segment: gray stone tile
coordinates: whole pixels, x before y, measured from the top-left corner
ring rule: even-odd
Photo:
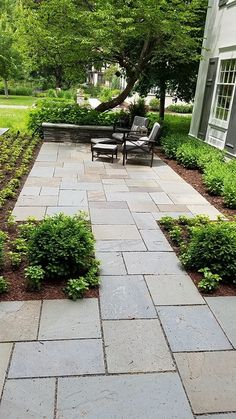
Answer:
[[[160,229],[156,230],[140,230],[140,233],[144,241],[146,246],[149,251],[166,251],[170,252],[173,251],[173,250],[169,243]]]
[[[81,211],[87,212],[88,214],[88,207],[86,206],[59,206],[55,207],[48,207],[45,214],[51,216],[56,214],[63,213],[67,215],[73,215],[77,214]]]
[[[81,167],[71,168],[64,168],[66,167],[60,168],[55,168],[54,178],[55,177],[63,178],[66,179],[77,178],[77,175],[81,173],[84,173],[84,168],[82,164]]]
[[[122,252],[129,251],[146,251],[146,248],[142,240],[97,240],[95,244],[96,250],[102,252],[111,252],[118,251]]]
[[[8,366],[13,345],[10,343],[0,343],[0,395],[1,395],[4,383],[6,373]],[[2,417],[1,414],[0,417]]]
[[[128,189],[127,185],[123,184],[114,184],[112,185],[104,185],[104,189],[105,193],[110,192],[127,192],[129,191],[129,187]]]
[[[153,200],[157,205],[162,204],[173,204],[173,203],[169,196],[164,192],[155,192],[150,194]]]
[[[236,411],[236,351],[221,352],[190,353],[180,354],[175,354],[176,360],[181,377],[194,412],[197,414],[206,413]]]
[[[104,201],[90,201],[89,203],[89,207],[92,209],[96,208],[99,209],[127,209],[128,207],[127,203],[125,201],[113,202],[115,201],[110,202]]]
[[[147,193],[159,192],[163,190],[159,187],[136,187],[130,186],[129,189],[130,192],[149,192]]]
[[[196,205],[209,205],[208,201],[201,195],[197,192],[193,193],[183,194],[174,193],[170,193],[168,194],[170,198],[173,202],[174,204],[178,204],[191,205],[195,204]]]
[[[13,216],[15,217],[16,221],[24,221],[28,219],[26,218],[32,217],[32,216],[38,220],[39,220],[43,219],[46,213],[46,207],[44,206],[36,207],[32,206],[28,207],[15,206],[15,207],[12,212]]]
[[[135,225],[93,225],[92,228],[93,233],[96,239],[99,240],[139,240],[142,238],[141,237],[137,228]]]
[[[59,194],[58,206],[87,206],[87,196],[85,191],[65,190],[61,190]]]
[[[20,194],[20,196],[38,196],[40,193],[41,187],[37,186],[39,187],[34,186],[30,187],[31,186],[24,186]]]
[[[128,252],[123,254],[124,260],[127,268],[128,274],[164,274],[168,275],[177,274],[183,273],[183,270],[177,257],[173,252]]]
[[[56,206],[58,202],[58,197],[56,196],[43,196],[39,195],[41,196],[20,196],[17,201],[17,204],[15,204],[19,207],[25,207],[23,206],[30,207],[34,207],[38,206],[41,207],[52,206]]]
[[[87,419],[116,419],[120,418],[139,419],[157,419],[157,414],[159,419],[189,419],[193,418],[188,402],[177,374],[173,373],[157,374],[124,375],[120,376],[86,377],[75,377],[59,379],[58,388],[58,408],[57,419],[76,419],[85,415]]]
[[[140,213],[149,212],[156,212],[159,210],[153,201],[145,201],[135,200],[131,200],[129,201],[128,202],[127,200],[130,211],[135,212],[142,212]]]
[[[108,225],[106,224],[113,225],[113,224],[122,225],[135,224],[132,216],[129,210],[127,209],[98,209],[90,208],[90,210],[91,220],[93,224],[103,224]]]
[[[236,297],[232,296],[226,297],[210,297],[205,299],[227,336],[231,343],[236,349],[236,321],[235,323],[236,315]]]
[[[109,201],[137,201],[148,202],[152,202],[152,201],[148,193],[144,193],[138,192],[140,193],[134,192],[107,192],[106,194],[108,202]]]
[[[232,347],[223,332],[213,315],[207,306],[178,306],[174,307],[159,307],[157,311],[160,318],[168,340],[171,348],[173,352],[189,351],[222,350],[231,349]]]
[[[101,275],[124,275],[127,273],[126,270],[122,256],[123,255],[119,252],[96,252],[96,256],[101,262]]]
[[[53,177],[53,176],[55,169],[54,167],[33,167],[29,175],[29,177]]]
[[[58,196],[59,192],[59,187],[42,187],[40,194],[40,195],[49,196]]]
[[[126,185],[126,184],[124,179],[116,179],[118,178],[112,179],[113,178],[109,179],[102,179],[102,183],[105,185]]]
[[[152,214],[155,219],[156,220],[160,220],[162,217],[169,216],[173,218],[179,218],[179,216],[183,216],[184,215],[190,217],[188,218],[192,218],[194,217],[192,213],[187,211],[185,212],[180,212],[176,211],[178,212],[153,212]]]
[[[100,298],[102,318],[105,319],[122,319],[145,318],[156,318],[157,316],[145,282],[142,276],[130,276],[117,276],[103,277],[100,289]]]
[[[209,216],[211,220],[216,220],[219,215],[222,215],[216,208],[208,203],[207,205],[188,205],[189,212],[190,211],[195,215],[201,215],[201,214]]]
[[[156,180],[146,179],[148,180],[140,180],[130,179],[126,179],[125,181],[128,186],[131,187],[144,187],[157,188],[159,185]]]
[[[159,211],[164,212],[178,212],[182,213],[183,212],[187,212],[189,211],[187,206],[186,205],[170,204],[160,204],[158,205]]]
[[[0,302],[0,342],[30,340],[36,339],[37,335],[38,324],[40,312],[41,302],[39,301],[11,301],[7,302]]]
[[[55,379],[51,378],[47,378],[45,379],[8,380],[6,383],[0,408],[0,415],[1,419],[54,419],[54,409],[55,387]]]
[[[98,302],[97,298],[87,298],[77,302],[66,300],[47,300],[43,301],[39,333],[39,340],[67,339],[84,338],[100,338],[101,336]]]
[[[34,186],[44,186],[55,187],[60,186],[61,181],[59,178],[45,177],[28,177],[25,183],[25,186],[29,187]]]
[[[217,414],[204,415],[198,416],[196,416],[196,419],[236,419],[236,412],[234,413]]]
[[[88,201],[106,201],[106,199],[105,195],[103,191],[88,191]]]
[[[102,184],[97,182],[81,182],[75,179],[70,179],[72,180],[65,180],[61,182],[60,190],[61,189],[68,190],[73,190],[90,191],[94,191],[103,190]]]
[[[10,378],[22,378],[74,375],[95,374],[104,373],[104,367],[102,341],[98,339],[91,339],[89,340],[44,341],[38,342],[31,342],[17,343],[15,346],[8,376]]]
[[[201,304],[205,304],[205,302],[189,276],[184,274],[178,275],[157,275],[145,276],[146,281],[151,294],[155,305],[186,305]]]
[[[190,193],[195,193],[196,191],[193,187],[182,179],[181,179],[178,181],[160,180],[159,183],[163,190],[167,193],[183,193],[181,194]]]
[[[108,321],[103,321],[104,336],[105,342],[105,348],[109,373],[144,372],[171,371],[175,369],[172,359],[159,322],[157,319],[148,319],[144,320],[130,320]]]
[[[137,213],[133,212],[132,214],[134,218],[136,224],[138,228],[139,229],[143,230],[152,229],[158,229],[158,226],[156,221],[152,215],[153,214],[145,213]]]

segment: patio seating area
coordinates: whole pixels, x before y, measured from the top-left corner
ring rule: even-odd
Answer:
[[[32,418],[63,419],[82,418],[117,419],[236,419],[236,350],[235,307],[236,297],[202,297],[187,274],[182,268],[176,255],[156,222],[165,215],[171,216],[205,214],[214,220],[220,214],[213,206],[156,156],[152,168],[133,159],[124,167],[119,153],[117,162],[111,163],[107,158],[91,161],[91,149],[90,144],[44,143],[21,192],[13,212],[17,219],[21,221],[32,215],[38,219],[61,212],[71,215],[83,210],[88,212],[96,242],[97,257],[101,260],[101,286],[99,299],[91,298],[75,302],[64,300],[0,302],[0,393],[3,389],[0,410],[1,419]]]

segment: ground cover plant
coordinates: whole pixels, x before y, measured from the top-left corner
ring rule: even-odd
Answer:
[[[0,95],[0,105],[4,105],[9,106],[9,105],[16,106],[31,106],[37,102],[38,98],[33,96],[17,96],[9,95],[6,99],[6,96]]]
[[[32,218],[23,223],[15,222],[11,215],[7,223],[7,229],[3,232],[0,231],[0,255],[1,259],[0,272],[0,293],[5,294],[11,291],[11,287],[16,283],[11,283],[11,278],[10,271],[14,270],[16,275],[18,275],[19,285],[24,295],[29,294],[29,298],[33,295],[38,294],[37,298],[41,298],[44,294],[40,291],[44,291],[49,287],[59,290],[73,300],[80,298],[91,288],[96,291],[99,284],[99,262],[95,259],[94,238],[92,233],[90,224],[85,213],[81,212],[74,216],[67,216],[63,214],[59,214],[51,217],[46,217],[41,221],[37,221]]]
[[[190,218],[185,216],[181,216],[177,219],[170,217],[164,217],[160,220],[160,224],[169,239],[176,250],[184,267],[191,272],[197,272],[201,274],[198,278],[198,286],[201,291],[206,292],[213,292],[222,284],[230,285],[236,290],[236,221],[227,221],[220,218],[216,221],[212,221],[207,217],[203,215],[199,215],[194,218]]]

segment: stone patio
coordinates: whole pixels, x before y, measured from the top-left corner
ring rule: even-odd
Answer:
[[[102,281],[99,301],[95,298],[74,302],[68,300],[13,302],[0,302],[0,419],[76,419],[81,418],[106,419],[236,419],[236,297],[215,297],[203,298],[181,266],[176,256],[156,222],[164,215],[178,216],[184,214],[191,216],[204,213],[215,219],[219,212],[169,167],[156,158],[153,169],[134,161],[123,167],[120,162],[111,165],[108,160],[91,162],[90,148],[85,145],[44,143],[38,157],[15,206],[14,213],[18,220],[24,220],[30,215],[40,219],[45,216],[62,212],[71,215],[80,210],[88,211],[96,239],[97,256],[102,262]]]

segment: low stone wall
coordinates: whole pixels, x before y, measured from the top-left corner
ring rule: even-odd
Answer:
[[[44,141],[51,142],[65,142],[86,143],[90,143],[91,138],[111,138],[113,131],[113,126],[84,126],[68,124],[63,124],[43,123],[42,125],[43,129]]]

